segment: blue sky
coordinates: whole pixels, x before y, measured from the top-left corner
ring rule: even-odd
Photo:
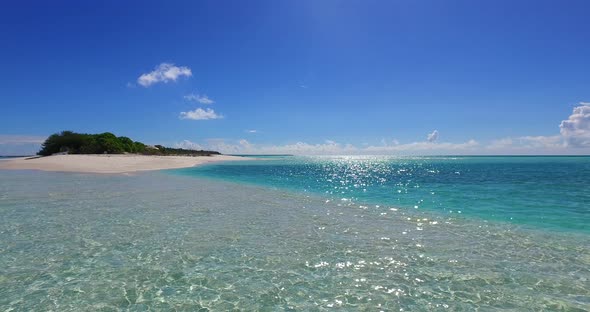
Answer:
[[[13,1],[4,4],[0,14],[0,62],[3,73],[0,77],[0,154],[32,153],[47,135],[64,130],[92,133],[108,131],[148,143],[199,148],[213,148],[228,153],[284,152],[289,153],[479,154],[534,153],[585,154],[590,152],[590,96],[590,1],[273,1],[102,1],[93,5],[84,1]]]

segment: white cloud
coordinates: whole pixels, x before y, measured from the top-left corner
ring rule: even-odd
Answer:
[[[173,82],[177,80],[178,78],[183,76],[188,77],[192,76],[192,72],[190,68],[182,66],[178,67],[171,63],[161,63],[152,71],[146,74],[142,74],[137,80],[138,84],[144,87],[148,87],[154,84],[161,82],[167,83],[171,81]]]
[[[494,140],[484,148],[490,151],[494,154],[565,154],[567,151],[561,136],[557,135],[553,136],[525,136],[513,138],[510,137]]]
[[[553,136],[527,136],[519,137],[520,144],[529,147],[540,148],[538,147],[545,148],[559,148],[563,147],[563,139],[558,135]]]
[[[590,103],[584,102],[580,102],[578,106],[574,108],[572,113],[567,120],[563,120],[560,125],[560,135],[544,136],[524,136],[513,138],[505,138],[494,140],[485,148],[495,153],[508,154],[584,154],[590,152]]]
[[[491,141],[489,144],[481,144],[473,139],[458,143],[446,142],[430,142],[426,140],[421,142],[401,143],[396,140],[391,141],[383,140],[377,145],[364,144],[356,145],[341,143],[331,140],[326,140],[322,143],[315,144],[304,142],[299,142],[281,145],[269,145],[252,143],[244,139],[238,140],[210,139],[203,145],[205,149],[218,151],[228,154],[283,154],[306,155],[397,155],[401,156],[424,155],[536,155],[559,154],[590,154],[590,148],[579,148],[575,149],[567,148],[562,137],[558,135],[552,136],[524,136],[513,138],[509,137]]]
[[[355,148],[350,145],[341,145],[337,143],[314,144],[310,144],[302,142],[298,142],[293,144],[279,145],[259,145],[251,143],[244,139],[237,141],[229,141],[222,139],[209,139],[206,145],[208,149],[219,151],[226,154],[287,154],[310,155],[333,154],[348,154],[354,152]]]
[[[203,150],[203,147],[200,145],[196,143],[192,142],[188,140],[184,140],[180,142],[175,144],[176,148],[179,148],[191,150]]]
[[[445,142],[441,143],[429,142],[417,142],[402,144],[391,145],[383,146],[369,146],[363,149],[364,154],[378,153],[376,154],[394,154],[415,155],[419,154],[424,155],[429,154],[427,155],[442,154],[473,153],[478,146],[479,148],[479,143],[474,140],[470,140],[462,143],[455,143]]]
[[[225,154],[230,154],[251,153],[248,149],[244,149],[243,144],[235,144],[226,142],[226,140],[222,139],[207,139],[205,145],[207,150],[218,151]],[[246,150],[246,152],[242,151]]]
[[[437,140],[439,136],[439,132],[436,130],[433,131],[433,132],[427,135],[427,141],[429,142],[433,142],[437,141]]]
[[[509,147],[512,147],[514,143],[514,141],[512,138],[508,137],[508,138],[497,139],[492,141],[486,148],[491,149],[501,149]]]
[[[237,141],[229,141],[221,139],[213,139],[207,141],[206,148],[228,154],[284,154],[307,155],[326,155],[365,154],[394,154],[398,155],[437,154],[449,154],[472,153],[480,144],[473,140],[462,143],[441,143],[417,142],[406,144],[387,145],[358,147],[351,144],[342,144],[331,140],[327,140],[323,143],[319,144],[312,144],[304,142],[298,142],[290,144],[280,145],[260,145],[252,143],[244,139]]]
[[[255,133],[258,133],[258,130],[252,129],[248,130],[245,131],[248,133],[253,133],[251,134]]]
[[[262,146],[252,145],[250,146],[251,150],[255,147],[254,151],[258,150],[264,154],[285,154],[308,155],[353,154],[358,153],[358,148],[350,144],[340,144],[329,140],[322,144],[311,144],[304,142],[299,142],[292,144],[280,145]]]
[[[185,100],[197,102],[203,104],[211,104],[216,103],[206,95],[192,94],[192,93],[188,95],[183,96]]]
[[[560,125],[560,132],[567,146],[572,147],[590,147],[590,103],[584,102],[579,102],[580,106],[575,107],[572,113],[567,120],[563,120]]]
[[[437,129],[430,133],[424,141],[408,143],[400,143],[399,141],[382,139],[381,144],[373,145],[366,143],[357,146],[350,144],[345,144],[326,139],[323,143],[315,144],[304,142],[299,142],[281,145],[268,145],[252,143],[244,139],[237,141],[218,139],[209,140],[203,145],[206,149],[235,154],[285,154],[308,155],[360,155],[377,154],[400,155],[495,155],[518,154],[526,155],[569,154],[590,154],[590,103],[580,102],[580,106],[575,107],[572,113],[567,120],[562,121],[560,128],[561,135],[507,137],[494,140],[487,144],[482,144],[472,139],[461,143],[439,142],[439,133]],[[249,133],[256,133],[256,130],[245,130]],[[185,113],[187,120],[189,114],[197,111]],[[201,109],[201,113],[208,113]],[[214,113],[211,109],[210,113]]]
[[[183,112],[181,112],[179,117],[180,119],[199,120],[219,119],[223,118],[223,116],[219,114],[218,114],[212,109],[207,108],[207,109],[198,108],[193,111]]]
[[[242,147],[247,148],[249,148],[253,145],[247,141],[248,140],[242,139],[240,141],[239,139],[239,143]]]

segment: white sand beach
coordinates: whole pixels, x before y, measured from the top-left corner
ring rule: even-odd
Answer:
[[[125,173],[141,171],[169,169],[190,167],[211,162],[248,160],[249,158],[234,156],[221,155],[192,157],[188,156],[160,156],[128,155],[59,155],[28,159],[24,157],[4,161],[0,162],[0,169],[56,171],[63,172],[98,173]]]

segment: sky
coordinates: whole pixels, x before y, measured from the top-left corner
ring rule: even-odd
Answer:
[[[270,0],[266,1],[57,1],[4,1],[0,21],[0,155],[33,154],[48,135],[65,130],[87,133],[110,132],[146,143],[177,147],[218,150],[224,153],[351,154],[427,155],[439,154],[590,154],[590,1],[546,1],[401,1],[305,1]]]

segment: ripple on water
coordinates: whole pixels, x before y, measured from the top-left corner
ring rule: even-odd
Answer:
[[[0,307],[4,310],[52,310],[67,311],[90,310],[280,310],[437,310],[512,309],[585,310],[590,303],[590,254],[587,236],[569,233],[548,233],[507,225],[432,215],[418,210],[359,204],[354,201],[333,201],[259,188],[151,173],[134,176],[102,176],[43,173],[24,175],[0,171],[0,212],[3,217],[0,229]]]

